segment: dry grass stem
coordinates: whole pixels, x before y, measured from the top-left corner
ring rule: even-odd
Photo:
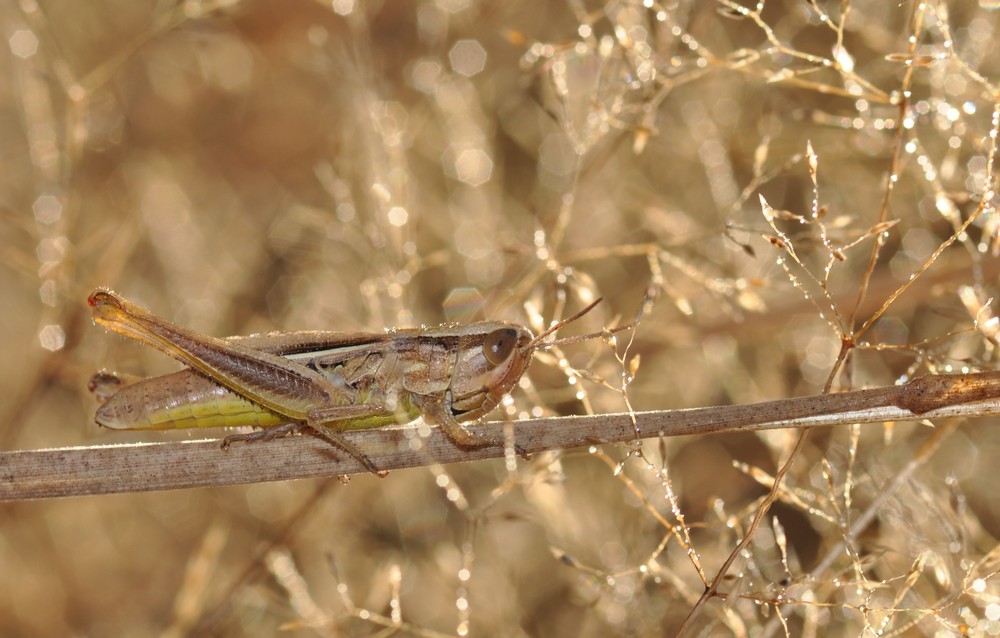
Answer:
[[[327,443],[308,436],[292,436],[220,449],[220,439],[177,442],[95,446],[0,453],[0,500],[17,500],[214,486],[349,475],[368,471],[358,460],[332,449]],[[665,437],[856,424],[1000,415],[1000,385],[994,373],[921,378],[942,383],[897,386],[744,405],[677,410],[544,418],[516,423],[516,442],[528,454],[600,444],[628,442],[637,438]],[[383,470],[399,470],[437,463],[452,463],[502,457],[508,452],[501,449],[462,450],[438,428],[430,428],[426,436],[418,436],[416,428],[400,427],[342,433],[352,444],[367,452],[374,465]],[[505,422],[489,422],[476,427],[476,431],[490,437],[504,436]],[[958,392],[954,386],[973,387],[975,394]],[[921,405],[919,414],[905,406]]]

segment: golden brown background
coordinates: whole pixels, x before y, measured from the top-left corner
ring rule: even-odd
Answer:
[[[109,286],[165,317],[214,336],[296,328],[367,330],[491,317],[540,326],[602,295],[606,299],[576,332],[645,312],[623,362],[635,372],[626,397],[637,411],[748,402],[821,392],[845,337],[862,324],[917,270],[922,273],[860,341],[833,389],[883,385],[924,372],[996,367],[996,327],[989,309],[997,295],[995,133],[1000,105],[1000,14],[987,2],[769,2],[760,11],[725,2],[273,2],[20,2],[1,5],[0,148],[1,334],[0,444],[8,450],[195,437],[191,432],[122,433],[98,430],[85,381],[99,367],[149,375],[175,369],[164,357],[92,326],[84,300],[95,286]],[[285,626],[295,635],[377,634],[385,623],[417,635],[672,635],[704,588],[696,563],[710,579],[740,538],[797,434],[781,431],[644,442],[644,459],[624,462],[628,446],[541,455],[510,470],[500,461],[317,481],[3,504],[0,508],[0,635],[268,635]],[[996,634],[1000,629],[997,570],[999,436],[994,419],[974,422],[831,428],[811,434],[759,532],[692,625],[703,635]],[[625,410],[622,393],[560,370],[551,359],[538,361],[506,412],[512,417]],[[600,340],[567,348],[569,363],[620,387],[623,364]],[[762,214],[761,196],[778,214],[773,228]],[[970,229],[945,245],[965,219],[979,212]]]

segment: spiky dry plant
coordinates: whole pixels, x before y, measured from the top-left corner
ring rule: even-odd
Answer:
[[[173,320],[214,336],[307,328],[367,330],[491,317],[542,327],[601,295],[607,300],[577,328],[581,332],[642,315],[631,337],[574,344],[540,358],[502,412],[511,419],[741,403],[884,385],[927,373],[996,368],[998,250],[996,147],[1000,118],[1000,15],[991,2],[582,2],[220,2],[60,4],[22,0],[0,7],[4,30],[2,230],[3,353],[0,439],[5,450],[185,438],[191,433],[108,433],[95,427],[85,379],[100,366],[153,375],[171,369],[162,358],[91,327],[84,299],[95,285],[109,285]],[[491,461],[329,480],[3,504],[0,510],[0,633],[7,635],[268,635],[283,627],[300,634],[539,635],[991,635],[1000,631],[996,481],[1000,434],[995,418],[676,438],[547,453],[526,461]]]

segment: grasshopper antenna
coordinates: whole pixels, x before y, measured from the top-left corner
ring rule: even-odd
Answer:
[[[635,327],[637,323],[631,323],[613,328],[607,328],[603,331],[558,339],[538,347],[547,349],[554,346],[558,346],[575,343],[609,335],[624,331]]]
[[[602,301],[603,297],[596,300],[583,309],[571,316],[558,322],[540,334],[523,347],[523,351],[530,351],[538,347],[542,340],[564,326],[580,318],[588,313]],[[544,346],[549,348],[562,340]]]
[[[538,348],[547,349],[552,347],[575,343],[601,337],[605,337],[620,332],[634,328],[638,325],[641,315],[641,311],[634,321],[624,325],[613,328],[606,328],[599,332],[557,339],[545,344],[539,344],[541,340],[567,324],[580,318],[594,308],[604,298],[599,298],[588,306],[571,317],[559,322],[531,341],[525,348]]]

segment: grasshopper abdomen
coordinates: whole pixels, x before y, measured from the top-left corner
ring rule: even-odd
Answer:
[[[190,370],[178,372],[125,385],[105,400],[96,413],[95,420],[102,426],[114,429],[174,429],[247,426],[266,427],[285,423],[288,419],[244,398],[213,381]],[[105,387],[113,382],[106,373],[102,373],[103,379],[93,378],[91,386]],[[95,394],[108,393],[102,389],[95,389]]]

